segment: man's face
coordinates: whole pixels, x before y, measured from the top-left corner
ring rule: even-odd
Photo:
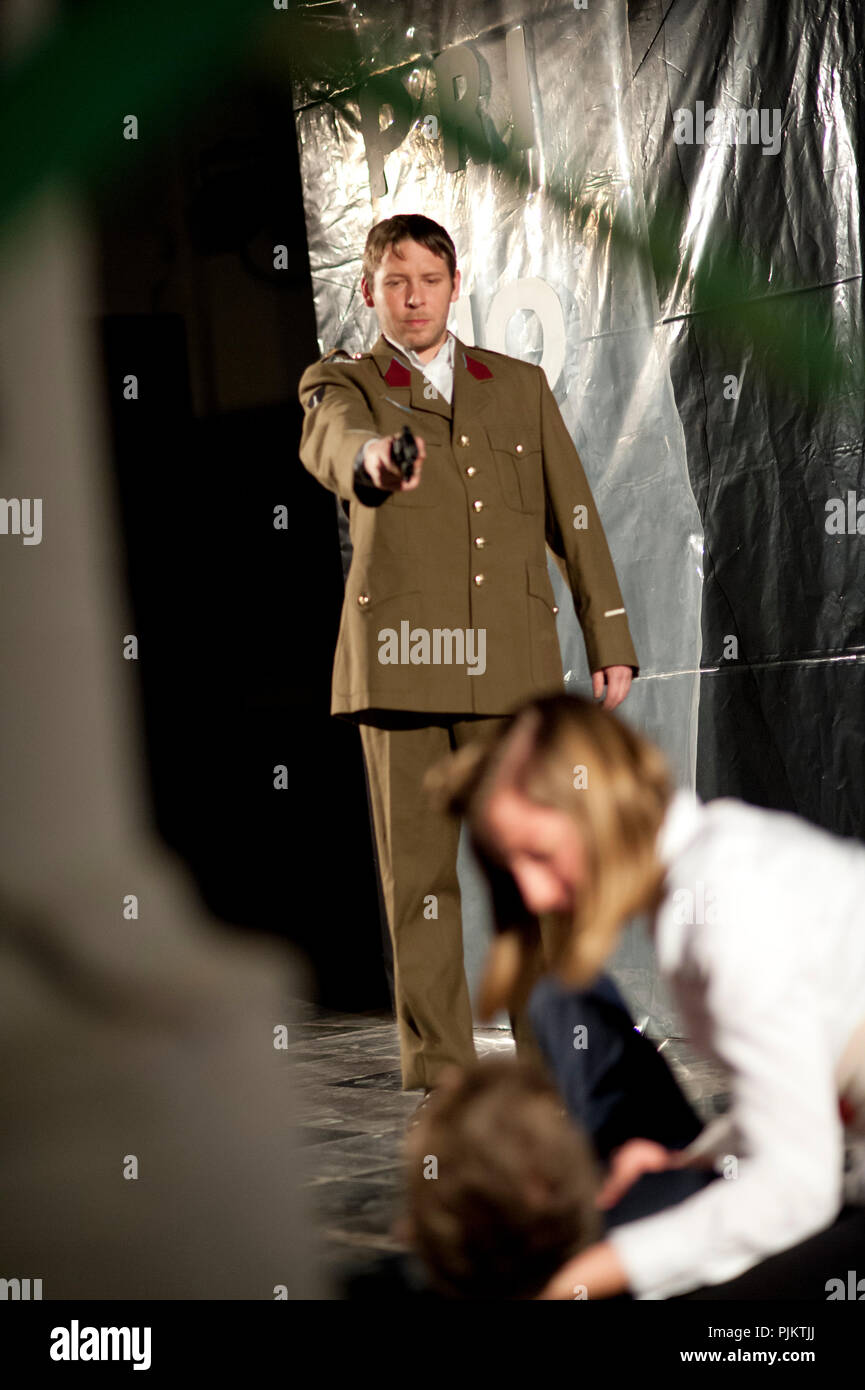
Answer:
[[[529,911],[535,914],[573,911],[577,892],[586,880],[586,860],[581,835],[573,820],[562,811],[534,803],[512,788],[501,788],[490,793],[476,827],[478,837],[491,858],[505,867],[513,878]]]
[[[444,340],[450,304],[458,299],[460,282],[459,270],[452,281],[446,260],[408,237],[388,248],[375,272],[372,286],[362,277],[361,286],[365,304],[375,308],[381,332],[422,356],[428,350],[431,356]]]

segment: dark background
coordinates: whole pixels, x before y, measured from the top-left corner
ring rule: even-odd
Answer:
[[[184,129],[183,139],[155,150],[134,186],[96,201],[101,338],[110,441],[125,534],[154,807],[160,832],[190,865],[213,912],[231,922],[286,936],[302,948],[314,964],[320,1002],[342,1010],[387,1006],[376,881],[359,736],[352,724],[330,717],[330,677],[343,585],[334,499],[301,467],[297,453],[302,417],[296,387],[303,368],[318,357],[293,118],[288,97],[238,85]],[[139,400],[133,412],[121,394],[128,373],[138,377]],[[273,246],[287,246],[289,270],[273,270]],[[287,766],[291,789],[275,790],[273,768]],[[288,529],[274,529],[274,507],[288,507]]]

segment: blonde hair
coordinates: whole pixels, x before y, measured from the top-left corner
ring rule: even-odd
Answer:
[[[572,914],[552,914],[543,938],[548,965],[565,983],[582,986],[595,977],[614,949],[625,921],[640,911],[657,909],[666,873],[656,854],[656,839],[674,788],[663,753],[616,717],[588,700],[561,694],[535,700],[519,708],[505,730],[488,742],[466,746],[427,774],[426,787],[436,805],[453,813],[466,815],[477,844],[482,845],[479,824],[487,798],[502,786],[516,790],[535,803],[566,812],[578,829],[586,856],[587,882],[577,896]],[[528,943],[524,932],[506,930],[493,945],[481,994],[481,1009],[486,1016],[512,999],[527,965]]]

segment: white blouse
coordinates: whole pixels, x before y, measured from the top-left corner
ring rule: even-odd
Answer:
[[[730,1071],[731,1111],[698,1139],[691,1149],[712,1154],[721,1179],[673,1208],[612,1230],[609,1234],[637,1298],[658,1299],[732,1279],[762,1259],[802,1241],[834,1221],[842,1203],[844,1136],[834,1072],[844,1047],[865,1016],[865,845],[821,831],[792,815],[758,809],[729,798],[702,804],[692,793],[676,792],[658,836],[659,855],[668,868],[668,888],[654,925],[660,972],[670,985],[690,1040]]]

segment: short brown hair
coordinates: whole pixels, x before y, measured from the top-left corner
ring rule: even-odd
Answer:
[[[456,270],[456,254],[453,241],[446,230],[431,219],[421,214],[400,214],[383,220],[372,227],[367,236],[363,258],[363,274],[369,284],[373,281],[375,272],[387,249],[408,238],[424,246],[435,254],[445,258],[453,282]]]
[[[482,1061],[436,1087],[405,1143],[408,1211],[412,1243],[426,1265],[438,1293],[460,1299],[530,1299],[537,1295],[566,1261],[599,1238],[600,1220],[594,1204],[599,1172],[588,1141],[564,1113],[562,1100],[537,1064],[501,1058]]]

